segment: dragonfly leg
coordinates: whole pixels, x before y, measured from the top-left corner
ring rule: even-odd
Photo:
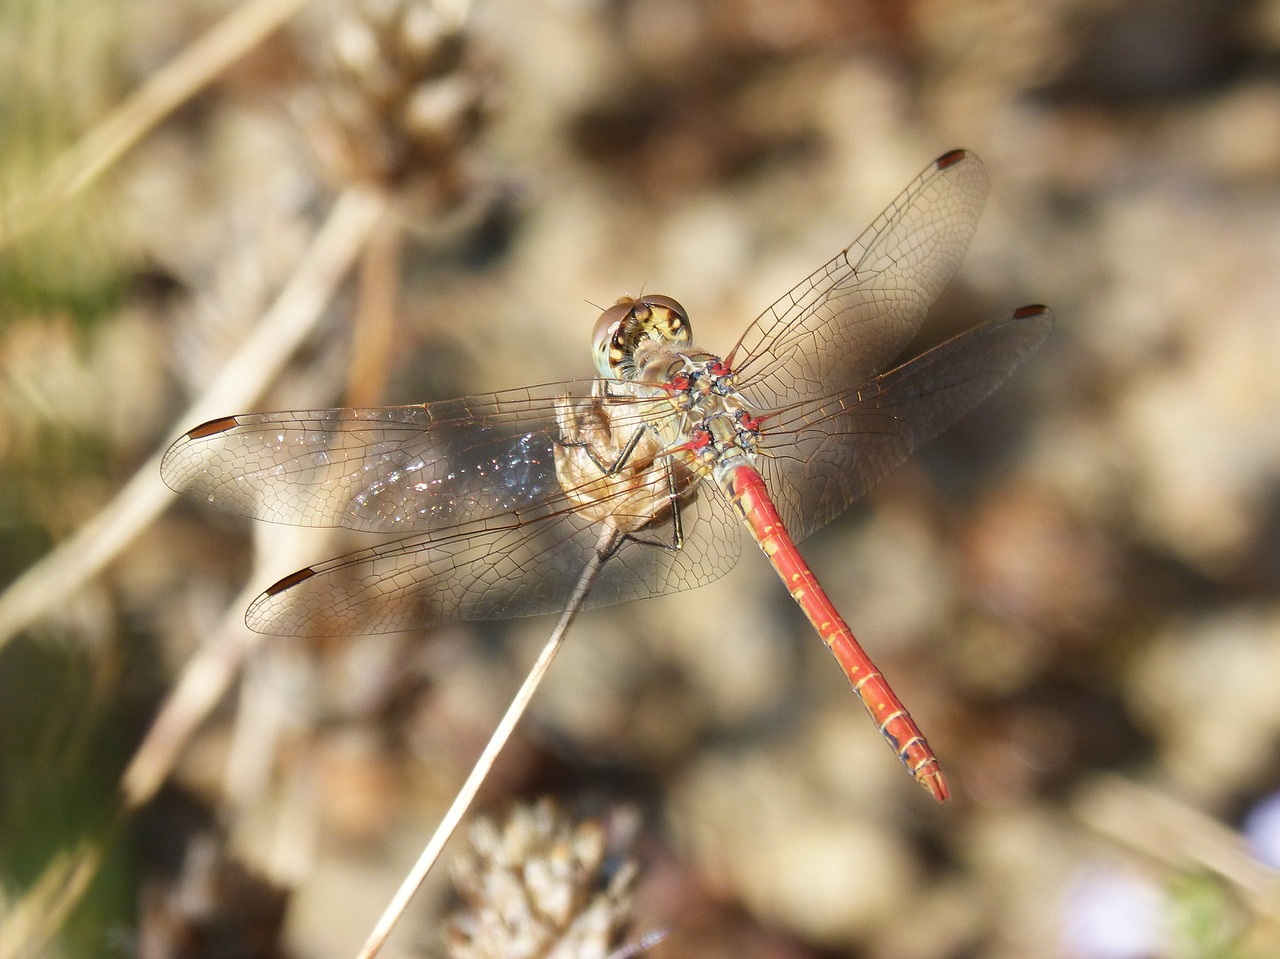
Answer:
[[[629,439],[627,443],[611,464],[607,464],[597,454],[595,444],[588,440],[568,441],[562,439],[556,441],[560,447],[582,449],[593,464],[606,477],[615,476],[624,468],[647,431],[648,427],[639,426]]]
[[[658,538],[650,539],[642,538],[633,534],[624,534],[613,548],[615,552],[624,540],[650,546],[655,546],[670,552],[681,551],[684,547],[684,535],[681,510],[680,492],[675,471],[668,464],[666,471],[669,504],[671,512],[672,531],[669,543]]]

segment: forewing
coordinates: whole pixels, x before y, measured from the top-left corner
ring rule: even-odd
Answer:
[[[762,410],[862,385],[896,357],[918,330],[928,309],[957,270],[972,238],[985,199],[988,179],[976,155],[958,150],[942,156],[921,173],[852,245],[825,264],[766,310],[748,328],[730,356],[744,391]]]
[[[882,375],[858,389],[785,408],[765,421],[759,466],[785,525],[797,541],[827,524],[925,442],[951,426],[993,392],[1038,348],[1052,328],[1052,313],[1044,306],[1028,306],[969,330]]]
[[[224,510],[276,523],[394,533],[437,532],[489,522],[509,524],[512,518],[529,519],[565,507],[564,494],[555,475],[554,444],[559,435],[555,403],[562,396],[589,397],[592,381],[580,381],[402,407],[263,413],[221,418],[195,428],[171,446],[162,462],[162,476],[169,487]],[[620,432],[642,421],[642,407],[651,400],[635,399],[632,407],[615,410],[613,423]]]

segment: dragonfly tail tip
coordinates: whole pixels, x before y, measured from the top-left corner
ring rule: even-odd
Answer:
[[[938,802],[945,802],[951,795],[945,778],[941,771],[936,766],[927,770],[923,770],[917,775],[917,779],[924,788],[929,791]]]

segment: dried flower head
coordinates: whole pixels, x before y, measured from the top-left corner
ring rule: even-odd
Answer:
[[[463,904],[446,926],[447,952],[454,959],[604,959],[615,951],[626,927],[637,869],[635,863],[610,847],[602,824],[591,819],[575,826],[563,817],[552,802],[544,799],[533,805],[518,807],[501,829],[489,820],[480,820],[470,832],[472,849],[456,861],[453,876]]]
[[[482,86],[468,58],[468,2],[461,0],[335,0],[328,30],[316,45],[317,70],[324,79],[309,112],[313,134],[326,161],[341,180],[370,181],[386,186],[403,187],[428,182],[447,194],[456,192],[461,177],[457,165],[459,151],[474,137],[481,120]]]

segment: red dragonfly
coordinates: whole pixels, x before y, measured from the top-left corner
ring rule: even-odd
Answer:
[[[794,545],[838,515],[921,444],[946,429],[1000,385],[1045,340],[1053,322],[1046,306],[1023,306],[882,373],[920,328],[925,313],[957,269],[975,230],[988,184],[978,157],[957,149],[936,159],[856,241],[763,311],[723,358],[693,346],[686,311],[669,296],[625,298],[599,316],[593,343],[599,377],[411,406],[254,414],[220,418],[194,428],[169,449],[161,470],[168,485],[220,508],[272,522],[397,534],[396,540],[298,571],[268,588],[246,612],[249,627],[267,634],[354,634],[426,628],[447,621],[512,617],[613,604],[704,585],[727,573],[739,556],[739,529],[747,529],[836,658],[876,725],[909,770],[939,801],[948,797],[947,781],[918,727],[821,588]]]

